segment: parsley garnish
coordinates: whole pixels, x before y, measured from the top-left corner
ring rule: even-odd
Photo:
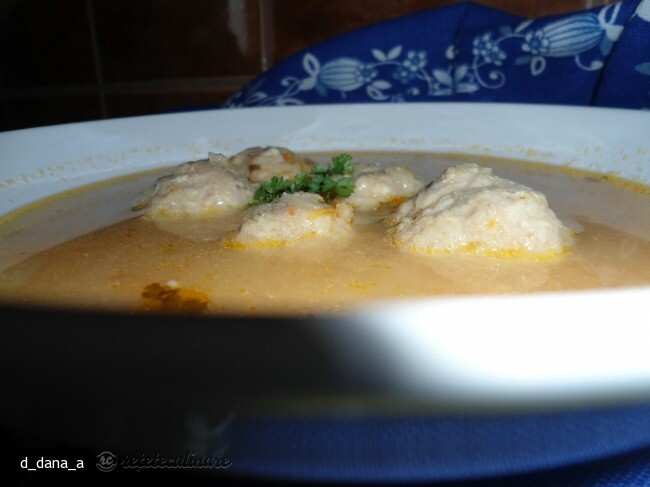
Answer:
[[[338,196],[348,198],[354,191],[354,181],[348,175],[354,174],[354,167],[351,163],[352,159],[351,155],[345,153],[332,157],[331,166],[315,166],[309,174],[301,173],[290,179],[274,176],[269,180],[263,182],[254,194],[254,198],[248,205],[252,206],[271,202],[285,193],[295,193],[301,191],[319,194],[327,201],[332,201]]]

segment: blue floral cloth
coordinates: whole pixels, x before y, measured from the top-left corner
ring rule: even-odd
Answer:
[[[224,107],[277,106],[334,103],[454,101],[543,103],[650,109],[650,0],[627,0],[583,12],[529,20],[467,2],[416,14],[344,34],[295,54],[248,84],[225,103]],[[241,473],[282,479],[383,482],[425,482],[429,485],[516,486],[650,486],[650,404],[631,407],[561,411],[547,414],[419,417],[362,417],[358,416],[235,418],[219,439],[233,461],[233,468]]]
[[[459,101],[542,103],[632,108],[650,108],[650,0],[628,0],[568,15],[526,19],[471,3],[464,3],[411,15],[358,30],[316,45],[292,56],[251,82],[227,101],[225,107],[273,106],[332,103]]]

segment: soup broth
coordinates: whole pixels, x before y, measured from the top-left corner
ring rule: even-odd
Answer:
[[[4,218],[1,230],[0,253],[0,300],[23,305],[52,305],[140,311],[170,311],[225,314],[304,314],[338,312],[381,300],[448,295],[540,292],[650,285],[650,192],[647,187],[595,174],[540,164],[470,156],[427,154],[353,154],[355,162],[407,165],[427,183],[442,173],[447,167],[463,162],[473,162],[493,168],[495,174],[526,185],[545,194],[552,210],[576,232],[574,247],[565,256],[544,260],[453,255],[424,255],[396,248],[386,237],[386,225],[379,214],[357,215],[351,238],[332,241],[309,240],[292,246],[239,248],[226,244],[229,233],[237,226],[239,216],[224,218],[213,216],[152,221],[130,212],[131,204],[155,178],[170,171],[142,173],[64,195]],[[332,154],[307,154],[318,162],[327,161]]]

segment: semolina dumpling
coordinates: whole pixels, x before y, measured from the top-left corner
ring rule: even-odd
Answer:
[[[493,175],[491,169],[471,163],[448,168],[444,173],[411,199],[403,203],[389,219],[393,226],[388,230],[392,241],[399,247],[423,253],[446,253],[463,252],[478,255],[506,257],[515,256],[535,258],[550,258],[567,252],[571,244],[573,232],[560,221],[549,207],[545,195],[518,183]]]

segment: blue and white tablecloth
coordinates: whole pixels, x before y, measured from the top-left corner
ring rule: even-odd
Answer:
[[[415,14],[345,34],[299,52],[255,79],[225,103],[224,108],[313,104],[387,102],[434,102],[438,101],[538,103],[650,109],[650,0],[628,0],[585,11],[529,20],[468,2]],[[337,481],[396,482],[425,482],[429,485],[528,486],[560,487],[565,486],[650,486],[650,404],[638,404],[626,407],[570,410],[529,414],[442,415],[431,417],[374,416],[300,417],[235,418],[219,435],[237,471],[272,478]]]
[[[462,3],[444,8],[426,11],[361,29],[326,41],[296,54],[280,63],[246,86],[227,101],[224,107],[274,106],[331,103],[462,101],[541,103],[630,108],[650,108],[650,0],[627,0],[598,8],[566,15],[534,19],[525,19],[472,3]]]

